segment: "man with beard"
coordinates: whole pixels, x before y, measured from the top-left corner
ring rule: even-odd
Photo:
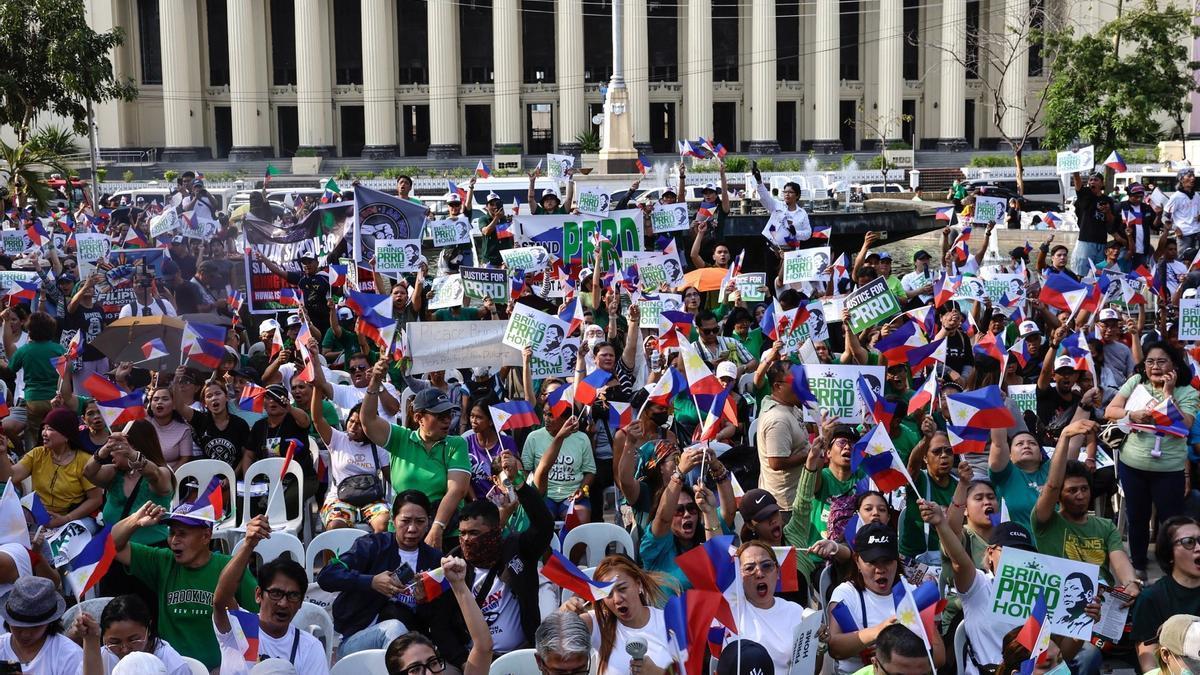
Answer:
[[[519,473],[511,477],[518,500],[529,520],[529,527],[519,534],[503,536],[498,507],[490,500],[478,499],[468,503],[461,511],[459,529],[461,554],[468,564],[467,579],[491,632],[494,652],[501,654],[529,646],[541,621],[538,599],[538,561],[547,549],[554,534],[554,520],[538,490]]]
[[[158,596],[157,619],[158,633],[183,655],[198,659],[210,670],[221,666],[221,658],[211,619],[214,594],[221,572],[230,562],[230,556],[210,550],[213,521],[190,515],[197,505],[189,502],[176,506],[168,516],[161,506],[148,502],[130,516],[114,524],[111,531],[112,544],[116,551],[116,561],[129,567],[131,574],[144,582]],[[157,525],[161,521],[168,526],[167,549],[159,548],[129,542],[137,529]],[[255,579],[243,569],[235,592],[237,604],[248,611],[258,610]]]
[[[256,653],[259,661],[269,658],[284,659],[293,663],[297,675],[327,675],[329,670],[324,648],[312,633],[290,624],[301,607],[308,584],[307,573],[297,561],[281,556],[259,568],[258,584],[254,591],[255,602],[259,607],[257,614],[259,629]],[[221,572],[212,600],[212,623],[217,640],[224,651],[243,652],[237,635],[233,630],[229,610],[243,607],[237,597],[239,583],[245,576],[256,547],[262,541],[270,537],[271,528],[266,515],[259,515],[250,520],[246,527],[244,543]],[[222,673],[248,672],[245,661],[239,662],[240,670],[223,658]]]

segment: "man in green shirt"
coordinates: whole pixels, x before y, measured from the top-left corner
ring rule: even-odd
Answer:
[[[360,351],[359,338],[353,329],[355,322],[355,315],[349,307],[341,307],[334,310],[334,301],[330,299],[330,328],[326,332],[321,341],[321,353],[331,366],[341,363]]]
[[[503,203],[496,193],[488,193],[484,215],[477,219],[476,223],[481,235],[481,240],[479,248],[479,262],[490,267],[499,267],[503,261],[500,251],[513,248],[513,240],[511,236],[501,237],[501,229],[509,226],[508,218],[505,214]]]
[[[457,407],[444,392],[432,386],[417,393],[412,402],[413,414],[417,429],[410,429],[392,424],[378,415],[378,399],[380,388],[388,371],[388,359],[380,359],[373,365],[360,412],[360,420],[370,441],[386,448],[392,456],[390,474],[393,487],[397,493],[413,488],[427,495],[435,507],[435,519],[425,539],[427,545],[442,551],[442,538],[450,521],[467,491],[472,471],[466,439],[449,434],[451,418]]]
[[[129,567],[131,575],[139,579],[158,595],[158,633],[182,655],[198,659],[211,671],[221,666],[221,655],[212,627],[213,597],[221,572],[230,561],[230,556],[210,551],[213,520],[203,516],[195,503],[184,503],[175,507],[168,516],[163,507],[148,502],[131,515],[113,525],[111,531],[112,544],[116,551],[116,561]],[[130,542],[138,528],[156,526],[160,521],[168,526],[167,549],[156,548]],[[244,571],[236,593],[237,604],[248,611],[259,611],[255,596],[256,582],[248,571]]]
[[[1140,593],[1141,583],[1124,548],[1121,535],[1111,520],[1088,514],[1092,499],[1091,477],[1085,465],[1069,457],[1078,453],[1079,441],[1072,443],[1072,439],[1084,437],[1098,430],[1098,424],[1088,419],[1074,421],[1062,431],[1051,460],[1047,480],[1036,503],[1031,518],[1035,540],[1040,553],[1099,565],[1104,583],[1114,584],[1135,598]]]

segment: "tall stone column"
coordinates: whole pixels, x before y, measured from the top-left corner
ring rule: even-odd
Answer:
[[[462,151],[459,119],[458,92],[460,73],[458,43],[457,0],[428,0],[427,21],[429,39],[429,76],[430,142],[428,153],[429,158],[444,158],[460,156]]]
[[[261,38],[266,34],[266,11],[265,0],[241,0],[227,4],[227,20],[229,63],[234,65],[230,70],[230,94],[233,140],[229,155],[230,161],[249,161],[274,156],[270,133],[270,111],[268,97],[268,65],[267,42]],[[217,30],[221,27],[210,26],[208,30]]]
[[[625,77],[628,93],[628,112],[632,129],[634,144],[640,151],[650,149],[649,138],[648,31],[647,0],[625,0],[624,23],[624,47]]]
[[[583,0],[556,0],[557,50],[557,79],[559,95],[558,112],[558,151],[566,155],[580,152],[580,145],[576,139],[578,135],[590,129],[590,122],[585,101],[585,86],[583,48]]]
[[[776,37],[775,0],[753,0],[751,18],[750,81],[751,90],[750,131],[747,149],[752,153],[778,153],[776,95],[777,85],[776,70]]]
[[[520,92],[522,78],[520,0],[493,0],[494,39],[493,44],[494,93],[494,150],[496,154],[521,154],[523,150],[522,138],[523,120]]]
[[[687,4],[687,43],[686,58],[681,65],[686,74],[686,86],[684,100],[687,124],[687,133],[681,135],[687,138],[710,137],[713,133],[713,85],[712,0],[689,0]]]
[[[965,69],[964,65],[966,50],[966,0],[942,0],[943,20],[941,38],[942,46],[939,52],[940,70],[939,133],[936,147],[940,150],[965,150],[970,146],[965,138]]]
[[[165,147],[161,157],[165,161],[187,161],[211,157],[211,151],[204,141],[204,116],[200,59],[199,31],[195,30],[199,23],[198,3],[193,0],[160,1],[160,34],[166,38],[161,41],[163,110],[165,126]]]
[[[841,152],[839,116],[840,90],[840,21],[838,0],[815,0],[816,9],[814,51],[814,134],[813,149],[817,152]]]
[[[1022,133],[1027,117],[1026,104],[1028,89],[1028,37],[1029,5],[1027,0],[1004,0],[1004,35],[1009,45],[1003,49],[1005,55],[1011,55],[1011,61],[1002,83],[1002,94],[1009,107],[1002,118],[1001,127],[1004,133],[1011,137],[1019,137]]]
[[[903,9],[902,0],[879,0],[878,85],[876,108],[873,112],[880,132],[886,136],[886,141],[893,141],[901,138],[901,125],[903,86]],[[872,116],[868,112],[868,119]]]
[[[329,32],[330,21],[329,0],[295,0],[294,5],[297,58],[297,104],[299,149],[312,151],[321,156],[332,156],[336,154],[334,139],[332,107],[332,53]]]
[[[371,38],[361,40],[363,69],[363,88],[365,144],[362,153],[364,157],[382,159],[394,157],[397,153],[397,121],[395,97],[397,77],[397,53],[396,49],[397,9],[395,0],[363,0],[361,14],[361,33]]]
[[[106,149],[120,149],[134,144],[130,135],[131,127],[128,103],[112,100],[94,105],[94,121],[97,128],[98,147]],[[121,0],[93,0],[84,4],[88,25],[98,32],[106,32],[117,26],[128,25],[128,9]],[[133,76],[131,59],[128,50],[128,39],[126,45],[116,48],[110,53],[114,74],[119,78]]]

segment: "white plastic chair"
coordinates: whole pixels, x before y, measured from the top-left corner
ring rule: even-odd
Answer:
[[[65,628],[71,628],[76,617],[82,612],[89,614],[98,622],[103,610],[112,599],[111,597],[99,597],[86,600],[67,609],[61,618],[62,624]]]
[[[959,667],[953,672],[963,672],[963,667],[966,663],[966,652],[968,640],[965,621],[959,623],[954,635],[953,646],[953,656],[954,662]]]
[[[315,536],[309,543],[306,549],[303,562],[310,581],[315,580],[315,563],[318,557],[326,551],[333,551],[336,555],[340,555],[349,549],[357,538],[364,536],[366,532],[352,528],[341,528],[325,531]]]
[[[236,475],[232,466],[223,461],[211,459],[195,459],[181,465],[175,472],[176,486],[172,505],[178,505],[182,500],[183,485],[186,480],[195,479],[198,485],[198,490],[203,491],[215,476],[221,476],[229,487],[230,497],[225,503],[227,514],[225,519],[214,527],[213,538],[226,542],[238,526],[238,507],[235,493]]]
[[[271,537],[258,543],[255,549],[255,553],[261,556],[264,563],[273,561],[283,554],[288,554],[294,562],[301,563],[305,558],[304,544],[294,535],[284,532],[272,532]],[[245,544],[245,538],[238,541],[233,547],[232,554],[236,554]]]
[[[202,662],[194,658],[180,655],[184,664],[188,666],[192,675],[210,675],[209,671]]]
[[[531,673],[537,673],[539,669],[535,657],[535,649],[520,649],[506,654],[495,660],[490,667],[489,675],[527,675]]]
[[[823,611],[827,607],[833,583],[833,571],[831,566],[827,564],[822,569],[818,580],[819,606]]]
[[[587,523],[572,528],[566,535],[563,541],[561,549],[564,555],[569,555],[576,544],[581,544],[585,546],[584,565],[595,566],[606,556],[609,545],[616,543],[621,550],[616,552],[623,552],[632,557],[637,554],[632,539],[627,531],[618,525],[610,523]]]
[[[288,474],[294,477],[297,482],[297,495],[295,509],[298,515],[294,518],[287,518],[286,491],[268,503],[268,517],[273,531],[284,531],[298,537],[303,527],[305,513],[303,496],[305,479],[301,468],[298,462],[294,461],[288,465]],[[254,462],[245,473],[245,488],[242,499],[242,513],[244,518],[248,518],[251,513],[251,485],[256,479],[267,478],[269,482],[268,495],[279,488],[280,475],[285,459],[281,457],[269,457]],[[238,527],[239,531],[244,531],[244,527]]]
[[[330,675],[389,675],[385,661],[385,649],[371,649],[352,653],[342,658],[330,669]]]
[[[292,621],[292,625],[300,629],[311,633],[321,641],[326,653],[326,662],[332,660],[334,646],[339,637],[335,631],[330,614],[323,608],[308,602],[303,602]]]

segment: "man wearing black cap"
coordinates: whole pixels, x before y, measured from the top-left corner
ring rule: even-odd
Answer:
[[[1103,250],[1110,233],[1117,230],[1116,208],[1111,199],[1104,192],[1104,176],[1100,173],[1091,173],[1085,187],[1081,173],[1075,173],[1073,177],[1076,193],[1074,205],[1079,231],[1077,243],[1070,261],[1071,268],[1078,275],[1085,275],[1089,269],[1087,261],[1100,262],[1103,258]]]
[[[320,272],[317,258],[311,251],[305,250],[297,257],[302,271],[287,271],[279,264],[263,255],[259,250],[253,248],[255,259],[266,267],[274,274],[288,283],[297,287],[301,292],[305,309],[313,328],[323,333],[329,328],[328,299],[331,288],[328,277]]]
[[[500,251],[513,248],[513,237],[500,238],[498,229],[509,220],[505,213],[502,200],[495,192],[489,192],[485,206],[484,214],[476,220],[477,228],[482,235],[479,250],[479,263],[492,267],[500,267],[503,261]]]
[[[926,251],[922,249],[913,254],[913,270],[901,278],[901,285],[906,294],[908,303],[905,308],[914,308],[928,304],[932,299],[933,282],[930,267],[931,255]]]
[[[1146,189],[1141,183],[1132,183],[1125,188],[1129,199],[1120,203],[1120,216],[1124,229],[1126,244],[1130,254],[1129,262],[1131,270],[1150,262],[1155,246],[1152,240],[1152,231],[1159,229],[1159,221],[1162,209],[1146,201]],[[1163,228],[1162,237],[1169,236],[1169,228]]]

